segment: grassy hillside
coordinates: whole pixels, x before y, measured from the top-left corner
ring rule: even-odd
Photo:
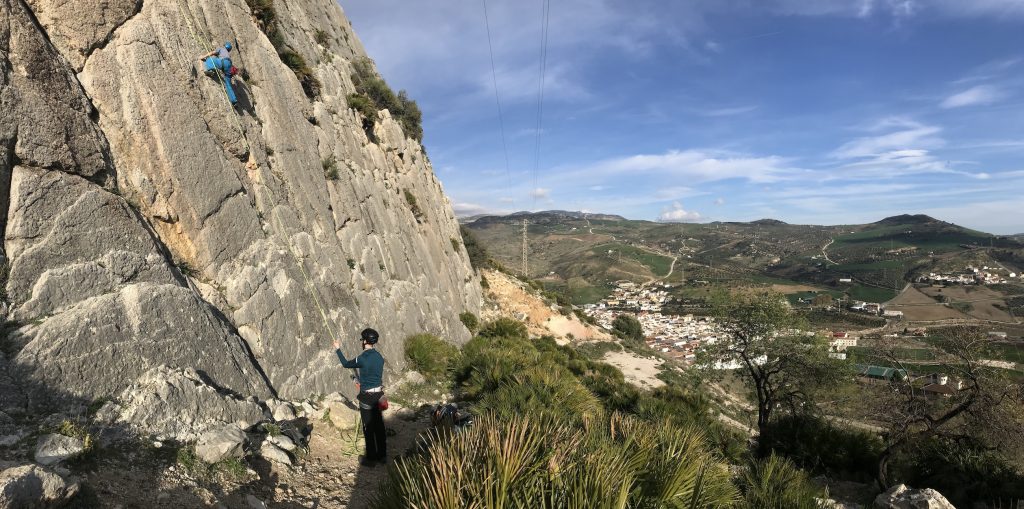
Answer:
[[[438,383],[461,399],[460,408],[469,408],[477,417],[472,427],[457,429],[445,421],[423,441],[419,451],[398,460],[371,506],[385,508],[426,507],[444,509],[467,507],[598,507],[614,509],[633,507],[716,508],[817,508],[815,498],[824,495],[794,463],[774,455],[750,460],[743,437],[727,429],[716,417],[707,396],[698,388],[677,384],[652,391],[640,390],[625,382],[622,372],[610,365],[594,361],[570,347],[557,345],[552,338],[528,339],[524,325],[508,318],[489,323],[456,355],[426,359],[429,349],[411,352],[410,363],[431,365],[433,374],[447,373],[448,378]],[[733,473],[742,464],[742,475]]]
[[[608,293],[614,280],[628,280],[641,283],[656,280],[677,284],[738,287],[749,286],[773,286],[784,294],[827,290],[850,299],[883,302],[895,297],[914,277],[931,271],[960,270],[969,265],[1001,265],[1010,270],[1024,270],[1024,245],[1010,237],[994,236],[923,216],[895,216],[872,224],[831,226],[793,225],[767,219],[750,223],[673,224],[555,212],[498,217],[488,215],[465,225],[499,262],[518,272],[521,265],[521,230],[523,217],[529,221],[530,277],[543,281],[546,287],[567,293],[575,303],[595,302]],[[673,257],[677,260],[670,275]]]

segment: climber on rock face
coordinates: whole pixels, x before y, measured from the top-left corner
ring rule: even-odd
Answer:
[[[359,393],[357,397],[359,404],[365,443],[365,454],[361,461],[362,466],[373,466],[378,463],[386,463],[386,431],[383,420],[382,410],[386,408],[382,383],[384,359],[375,348],[380,335],[374,329],[368,328],[361,331],[361,343],[363,351],[351,361],[345,358],[338,341],[333,343],[343,368],[358,369],[358,381]]]
[[[237,104],[237,98],[232,83],[233,74],[232,70],[233,68],[230,56],[232,45],[230,42],[225,42],[223,46],[201,57],[201,60],[204,64],[205,73],[209,76],[216,78],[218,69],[221,73],[227,95],[232,105]]]

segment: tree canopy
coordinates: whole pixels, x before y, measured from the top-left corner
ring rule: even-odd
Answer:
[[[781,407],[792,413],[813,408],[815,393],[847,374],[843,361],[831,358],[828,353],[828,342],[826,338],[807,331],[803,322],[792,310],[781,295],[774,293],[722,296],[716,299],[715,313],[723,322],[727,333],[725,337],[704,347],[699,354],[698,363],[714,378],[720,376],[725,369],[737,369],[737,373],[748,382],[757,399],[758,429],[762,435],[766,434],[774,412]]]

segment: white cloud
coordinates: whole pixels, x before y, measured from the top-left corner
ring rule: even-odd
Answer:
[[[529,195],[535,199],[549,199],[551,189],[541,188],[538,187],[530,191]]]
[[[714,202],[714,204],[720,206],[725,204],[726,203],[724,198],[718,197]]]
[[[704,193],[697,191],[691,187],[683,186],[673,186],[660,189],[655,193],[655,198],[658,200],[671,200],[699,195]]]
[[[1024,17],[1024,3],[1019,0],[772,0],[765,2],[770,10],[783,14],[807,16],[840,16],[866,18],[875,15],[887,15],[896,18],[908,18],[918,14],[928,12],[949,17],[983,17],[988,16],[1000,18],[1015,17]]]
[[[507,210],[497,209],[477,204],[471,203],[457,202],[453,204],[453,211],[457,217],[467,217],[482,214],[504,215],[510,213]]]
[[[726,108],[713,109],[700,112],[701,115],[712,117],[734,116],[750,112],[755,110],[758,108],[755,104],[750,106],[745,106]]]
[[[658,220],[664,222],[691,222],[700,220],[702,217],[698,212],[684,210],[680,202],[674,202],[672,206],[664,208],[661,214],[659,215]]]
[[[882,120],[867,129],[871,131],[878,131],[893,127],[898,127],[902,129],[875,136],[861,137],[844,144],[831,153],[832,157],[840,159],[848,159],[878,156],[893,151],[916,150],[941,147],[945,144],[944,140],[936,135],[941,132],[941,128],[937,126],[926,125],[897,117],[891,117]]]
[[[752,182],[763,183],[780,181],[791,177],[800,170],[789,167],[787,159],[775,156],[754,157],[714,151],[698,150],[672,150],[663,154],[642,154],[603,161],[572,175],[574,179],[584,175],[596,176],[648,174],[652,173],[696,183],[736,179],[744,179]]]
[[[1003,98],[1003,92],[999,89],[990,85],[978,85],[971,88],[948,97],[939,105],[946,109],[963,107],[966,106],[991,104]]]

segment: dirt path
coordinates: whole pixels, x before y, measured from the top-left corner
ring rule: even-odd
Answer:
[[[614,366],[622,372],[626,380],[639,388],[650,389],[664,386],[665,382],[657,377],[666,361],[660,359],[643,357],[628,351],[607,352],[602,361]]]
[[[837,265],[839,264],[829,258],[827,251],[828,247],[833,243],[834,243],[834,239],[829,239],[829,241],[822,247],[821,251],[826,261],[833,264]]]
[[[302,425],[312,425],[308,453],[297,453],[292,466],[272,463],[253,453],[240,462],[240,470],[230,471],[181,463],[178,450],[165,445],[161,447],[103,448],[95,464],[80,474],[91,493],[89,507],[108,509],[174,509],[200,507],[247,508],[259,506],[253,500],[261,501],[268,509],[354,509],[367,508],[386,476],[386,466],[362,467],[357,461],[364,448],[361,433],[355,430],[340,430],[327,422],[315,417]],[[385,424],[389,431],[388,450],[391,461],[413,450],[419,435],[430,426],[426,412],[402,412],[397,404],[392,403],[392,409],[385,413]]]

